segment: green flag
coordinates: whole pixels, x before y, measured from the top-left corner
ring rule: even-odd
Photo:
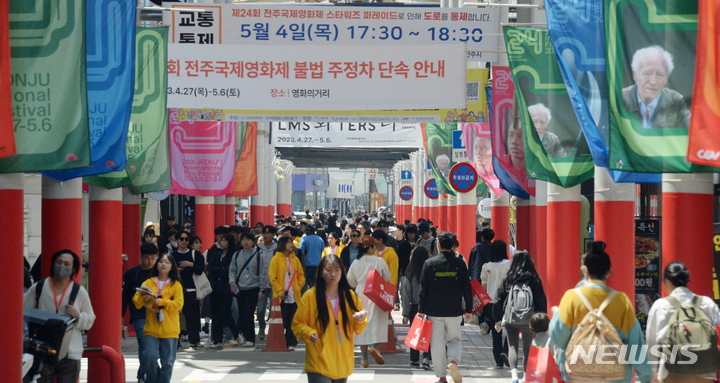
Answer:
[[[522,134],[518,131],[521,127],[513,126],[508,135],[508,141],[522,139],[524,143],[524,155],[528,178],[543,180],[565,187],[572,187],[594,177],[594,166],[590,151],[575,114],[562,77],[553,46],[546,30],[511,27],[505,26],[504,31],[509,63],[517,90],[518,112],[522,125]]]
[[[91,166],[91,162],[87,97],[85,28],[86,4],[85,0],[60,2],[48,0],[11,0],[9,6],[10,18],[11,72],[12,112],[17,154],[0,160],[0,173],[67,170]]]
[[[137,28],[136,37],[136,78],[131,120],[127,142],[128,163],[124,171],[83,178],[85,183],[108,188],[128,186],[133,194],[167,190],[172,186],[168,146],[169,145],[167,123],[168,114],[166,106],[167,92],[167,28]]]

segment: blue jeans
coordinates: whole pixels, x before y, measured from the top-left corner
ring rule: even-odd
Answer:
[[[145,339],[144,328],[146,319],[137,319],[132,322],[132,324],[135,330],[138,347],[138,356],[140,364],[137,374],[137,380],[144,379],[146,375],[145,344]]]
[[[178,338],[158,338],[149,335],[145,337],[146,374],[148,382],[159,383],[169,383],[171,379],[173,367],[176,357]],[[160,367],[158,364],[158,357],[160,360]]]
[[[268,299],[272,305],[273,293],[272,288],[269,289],[262,289],[260,292],[264,293],[265,297],[257,303],[257,310],[256,312],[258,320],[259,329],[260,333],[264,333],[266,326],[266,312],[268,304]]]

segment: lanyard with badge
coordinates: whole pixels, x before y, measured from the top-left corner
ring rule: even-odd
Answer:
[[[65,296],[70,285],[71,285],[72,281],[70,281],[66,284],[59,302],[57,299],[57,296],[54,279],[52,282],[52,286],[53,296],[55,301],[56,313],[59,313],[59,308],[64,299]]]
[[[335,323],[338,336],[338,341],[340,345],[344,342],[343,339],[342,333],[339,326],[339,321],[338,317],[339,313],[339,295],[333,300],[329,297],[327,293],[326,292],[326,297],[328,300],[330,304],[333,314],[335,318]],[[335,305],[332,305],[334,301]]]

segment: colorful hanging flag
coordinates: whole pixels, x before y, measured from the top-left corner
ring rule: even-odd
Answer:
[[[246,197],[258,195],[257,170],[257,122],[238,122],[237,145],[237,164],[236,164],[232,190],[227,196],[234,197]]]
[[[10,19],[11,78],[13,125],[17,155],[0,159],[0,173],[66,170],[91,166],[88,113],[85,45],[86,29],[86,0],[60,2],[44,1],[11,0],[9,10]]]
[[[655,173],[714,172],[720,171],[716,168],[692,164],[686,161],[688,146],[688,132],[691,116],[690,110],[695,74],[695,63],[698,20],[698,1],[631,0],[605,1],[604,7],[607,81],[609,86],[610,136],[609,168],[618,170]]]
[[[170,140],[170,161],[172,169],[173,188],[169,190],[171,194],[178,194],[200,196],[223,196],[231,191],[236,161],[236,150],[237,122],[207,121],[178,121],[178,109],[171,109],[169,130]]]
[[[687,154],[687,161],[698,164],[714,166],[720,166],[720,62],[720,2],[709,0],[700,0],[699,5],[698,37],[696,63],[696,73],[692,106],[692,114],[689,132],[689,142]]]
[[[493,67],[492,89],[486,88],[490,115],[494,173],[498,178],[501,188],[520,198],[527,199],[535,195],[535,179],[528,179],[525,167],[525,147],[521,128],[513,124],[513,101],[515,90],[510,67]]]
[[[595,164],[600,167],[608,168],[609,125],[608,106],[608,95],[605,66],[605,50],[603,24],[603,0],[588,0],[582,3],[559,0],[548,0],[545,7],[548,25],[548,32],[554,48],[562,76],[580,126],[586,138]],[[609,170],[611,176],[616,182],[661,183],[661,174],[632,173]]]
[[[131,113],[134,88],[134,67],[136,8],[134,0],[101,0],[87,2],[87,66],[88,104],[92,166],[88,168],[42,173],[52,178],[62,181],[80,177],[108,173],[125,169],[127,161],[126,143]]]
[[[16,154],[13,115],[12,110],[11,73],[10,40],[9,35],[10,31],[8,2],[3,2],[3,8],[0,12],[0,158],[11,156]]]
[[[587,142],[577,120],[560,71],[552,44],[546,30],[511,27],[505,26],[504,31],[509,63],[517,89],[518,111],[522,126],[525,150],[525,161],[528,178],[544,180],[566,188],[577,185],[594,176],[594,165]]]
[[[490,122],[484,122],[482,123],[462,123],[461,127],[468,160],[473,166],[480,177],[487,186],[496,194],[500,194],[504,191],[500,187],[500,183],[493,170],[492,157],[492,150]]]
[[[84,183],[109,188],[128,186],[133,194],[167,190],[172,186],[168,145],[167,112],[166,104],[167,92],[167,28],[136,28],[135,82],[132,112],[127,139],[127,165],[124,170],[96,176],[84,177]]]

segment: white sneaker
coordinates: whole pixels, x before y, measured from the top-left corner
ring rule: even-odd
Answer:
[[[216,343],[211,345],[207,348],[214,349],[221,349],[223,348],[223,344],[221,343]]]
[[[454,383],[462,383],[462,377],[459,372],[456,364],[451,362],[447,366],[447,370],[451,375],[453,379]]]
[[[233,347],[237,345],[238,345],[238,341],[233,339],[234,340],[229,340],[225,342],[226,347]]]
[[[293,346],[288,346],[288,348],[290,351],[294,351],[295,349],[295,347]]]
[[[490,332],[490,328],[488,324],[484,322],[483,321],[480,325],[480,328],[481,334],[486,335]]]
[[[244,336],[240,333],[236,339],[237,343],[242,345],[243,344],[247,341],[246,340]]]
[[[255,346],[254,342],[248,341],[247,341],[242,344],[242,347],[253,347]]]

